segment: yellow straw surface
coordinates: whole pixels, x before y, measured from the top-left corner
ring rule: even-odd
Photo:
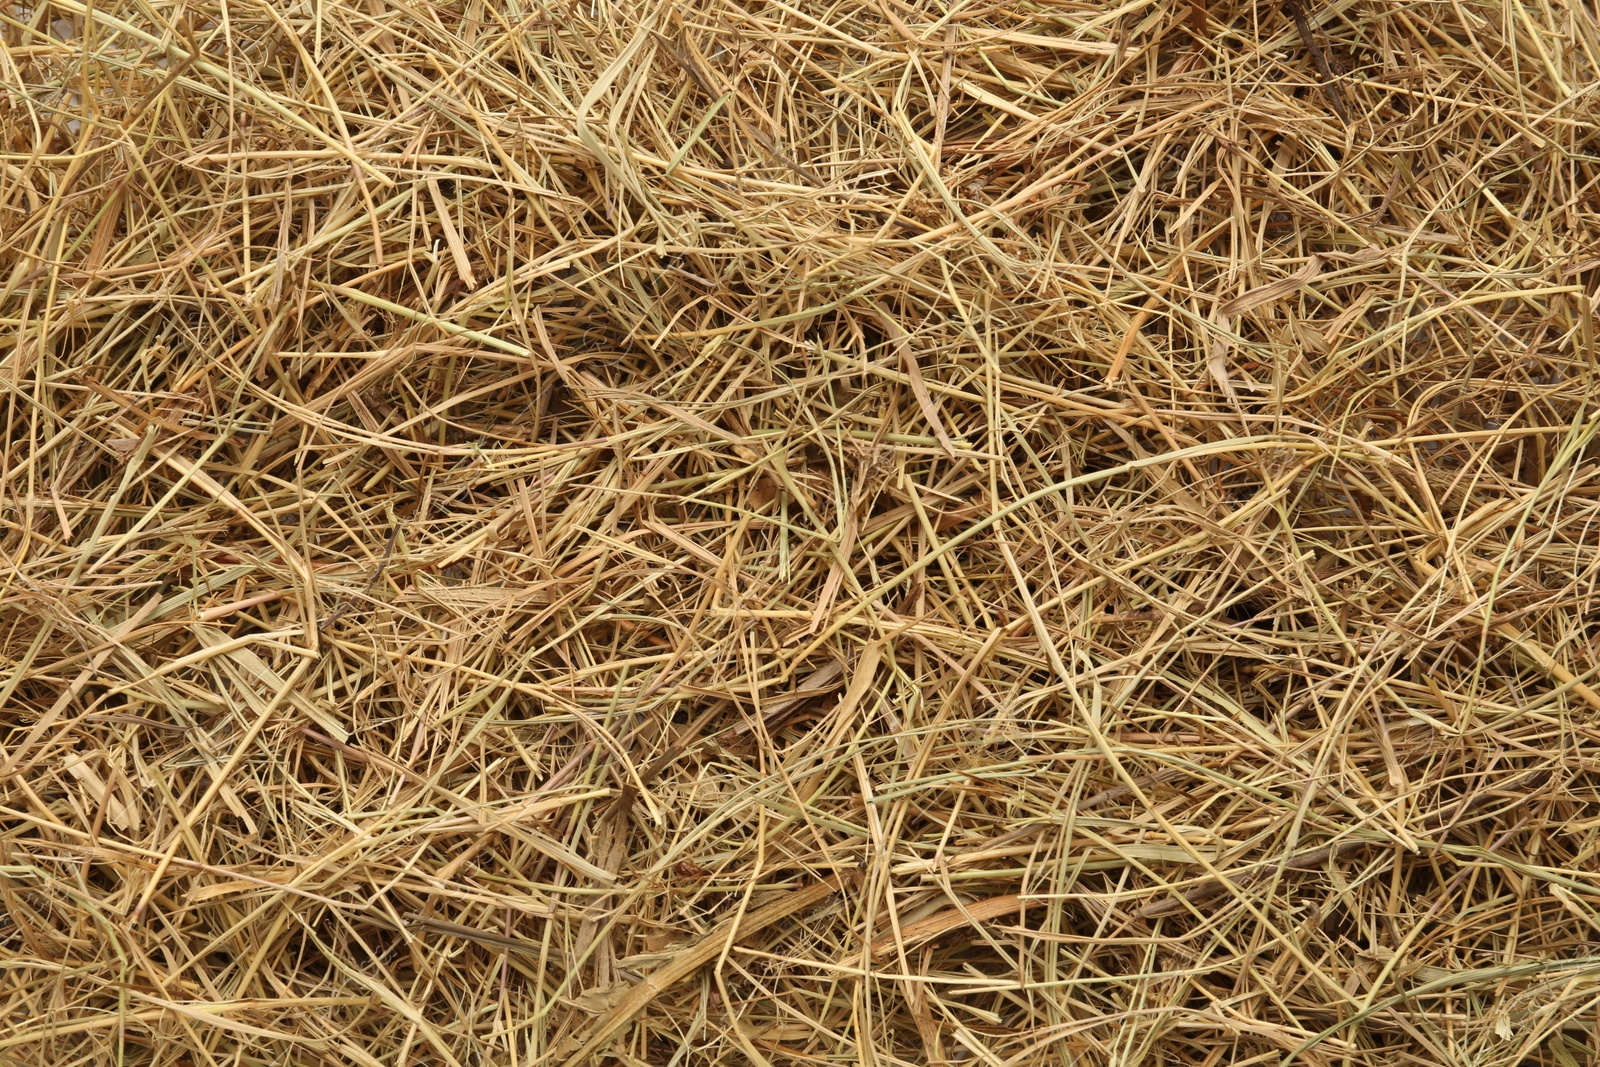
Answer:
[[[8,0],[0,9],[0,1063],[174,1067],[639,1067],[1244,1067],[1573,1067],[1600,1062],[1600,392],[1600,25],[1588,0],[1130,0],[459,0]]]

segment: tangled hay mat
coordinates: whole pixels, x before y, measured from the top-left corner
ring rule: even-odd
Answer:
[[[1591,0],[456,0],[7,0],[0,21],[0,1063],[77,1067],[709,1067],[1224,1067],[1570,1067],[1600,1063],[1600,360],[1600,32]]]

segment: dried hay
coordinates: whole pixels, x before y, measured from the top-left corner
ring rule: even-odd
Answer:
[[[1575,1064],[1600,1062],[1599,449],[1594,308],[1600,281],[1599,35],[1592,6],[1571,2],[909,2],[905,0],[485,3],[12,0],[0,8],[0,379],[4,392],[0,716],[0,1060],[36,1064],[977,1064]]]

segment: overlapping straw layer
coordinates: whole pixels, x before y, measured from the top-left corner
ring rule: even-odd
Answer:
[[[0,553],[0,1062],[59,1065],[956,1065],[1549,1065],[1600,1063],[1599,419],[1594,312],[1600,278],[1599,36],[1593,6],[1570,0],[1415,2],[736,0],[409,3],[405,0],[12,0],[0,8]]]

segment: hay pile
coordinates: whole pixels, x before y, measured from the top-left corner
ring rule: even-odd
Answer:
[[[0,1061],[52,1065],[868,1065],[1575,1064],[1600,1062],[1599,424],[1594,310],[1600,279],[1600,30],[1577,0],[1402,2],[766,0],[124,2],[10,0],[0,11],[0,368],[5,424],[0,530]]]

